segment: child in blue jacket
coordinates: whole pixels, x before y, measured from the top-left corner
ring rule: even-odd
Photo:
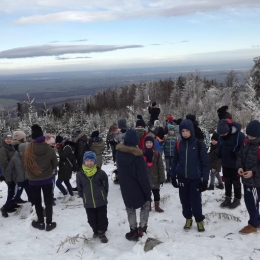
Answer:
[[[191,120],[186,119],[181,122],[179,127],[182,140],[177,144],[174,153],[173,164],[171,172],[172,180],[172,184],[175,188],[179,188],[179,195],[183,211],[183,215],[186,219],[186,223],[184,227],[185,230],[189,230],[192,225],[192,216],[194,216],[197,223],[198,231],[205,232],[203,220],[206,219],[202,213],[201,193],[207,189],[210,167],[209,160],[205,144],[195,138],[195,131]]]

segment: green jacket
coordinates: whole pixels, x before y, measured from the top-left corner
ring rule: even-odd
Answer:
[[[90,147],[90,151],[94,152],[96,154],[97,158],[97,167],[100,168],[101,168],[102,164],[102,153],[105,149],[105,144],[103,140],[102,140],[98,142],[93,142]]]
[[[3,140],[0,149],[0,165],[2,170],[2,174],[5,178],[5,173],[9,163],[11,159],[14,155],[15,151],[14,147],[11,145],[6,144]]]

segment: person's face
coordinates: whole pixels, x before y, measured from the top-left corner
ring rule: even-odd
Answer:
[[[170,135],[174,135],[175,132],[173,131],[175,130],[171,130],[169,131]]]
[[[145,129],[141,126],[137,126],[136,128]]]
[[[9,136],[3,141],[7,144],[10,145],[12,142],[12,137],[9,137]]]
[[[120,131],[120,129],[118,128],[116,129],[113,131],[112,130],[112,134],[116,134],[115,135],[119,133]]]
[[[219,142],[217,141],[213,139],[212,138],[211,142],[214,146],[215,145]]]
[[[183,129],[181,133],[182,133],[183,138],[188,138],[192,135],[191,134],[190,130],[186,129]]]
[[[153,147],[153,142],[149,141],[148,140],[145,144],[146,148],[148,148],[148,149]]]
[[[257,138],[249,135],[247,135],[247,136],[249,140],[255,140]]]
[[[90,168],[94,166],[95,164],[95,162],[93,160],[89,159],[88,159],[84,161],[84,165]]]

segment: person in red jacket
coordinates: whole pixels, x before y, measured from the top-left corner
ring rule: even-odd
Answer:
[[[136,126],[135,130],[139,138],[139,140],[138,147],[142,150],[143,150],[145,142],[144,141],[145,138],[147,134],[145,128],[146,127],[144,121],[140,120],[137,120],[136,122]]]

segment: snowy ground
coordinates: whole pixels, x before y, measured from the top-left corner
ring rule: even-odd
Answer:
[[[180,259],[205,259],[209,260],[220,259],[250,259],[255,260],[260,259],[260,233],[243,236],[237,232],[247,224],[248,216],[244,203],[235,210],[221,209],[219,205],[224,192],[219,190],[203,192],[203,208],[204,214],[214,212],[232,214],[242,222],[210,215],[205,224],[206,232],[199,233],[195,224],[189,232],[182,230],[185,220],[182,215],[178,192],[171,184],[165,184],[161,189],[162,202],[161,206],[166,212],[157,214],[154,210],[149,215],[148,232],[139,242],[130,242],[125,239],[125,233],[129,231],[128,223],[119,185],[114,185],[110,177],[114,167],[111,163],[103,167],[109,176],[110,188],[108,199],[108,213],[109,225],[107,235],[109,242],[102,245],[98,239],[92,239],[92,231],[87,222],[87,217],[80,198],[66,204],[61,203],[62,194],[55,187],[55,195],[57,199],[57,204],[54,208],[53,221],[57,221],[57,228],[50,232],[36,230],[31,225],[31,221],[36,218],[35,214],[30,214],[30,206],[27,202],[18,215],[10,214],[6,220],[0,215],[0,260],[15,260],[68,259],[132,260],[147,259],[151,260]],[[156,238],[164,242],[145,254],[143,249],[147,237]],[[81,238],[74,244],[66,243],[57,253],[60,243],[68,237],[72,237],[77,235],[89,237],[89,242],[85,245]],[[0,183],[0,205],[3,206],[6,196],[6,187],[4,183]],[[75,186],[75,176],[73,176],[73,186]],[[24,193],[21,198],[28,199]]]

